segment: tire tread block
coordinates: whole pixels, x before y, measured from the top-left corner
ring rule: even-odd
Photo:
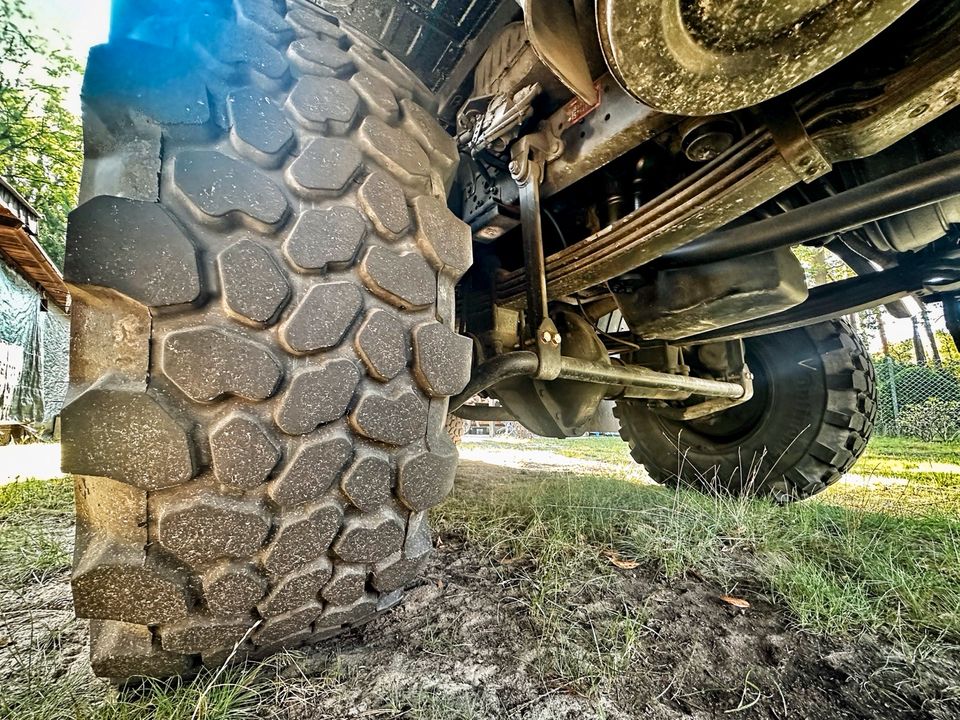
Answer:
[[[370,376],[382,382],[387,382],[393,379],[407,366],[409,350],[405,328],[401,322],[393,317],[390,312],[376,308],[367,315],[357,334],[355,344],[358,355],[363,361]]]
[[[279,578],[325,554],[340,529],[343,518],[343,510],[334,503],[325,503],[293,514],[287,513],[281,521],[274,538],[262,557],[263,565],[273,578]]]
[[[232,395],[251,400],[263,400],[273,396],[283,376],[283,369],[276,357],[265,347],[238,332],[229,331],[216,327],[197,327],[173,333],[167,336],[163,346],[162,365],[165,375],[191,399],[201,402],[213,401],[225,395]]]
[[[158,524],[158,541],[163,548],[188,565],[195,567],[230,558],[247,558],[261,549],[270,531],[270,522],[265,512],[258,503],[241,501],[210,494],[189,499],[185,504],[175,505],[161,509]]]
[[[252,490],[262,484],[280,461],[281,451],[258,421],[250,416],[238,413],[231,416],[210,435],[212,462],[215,475],[222,484],[245,490]]]
[[[91,664],[96,675],[103,677],[122,679],[137,675],[164,677],[186,673],[194,666],[190,656],[165,651],[156,643],[148,626],[105,620],[95,620],[90,623],[91,653]]]
[[[344,359],[327,361],[296,374],[284,396],[275,418],[277,426],[288,435],[306,435],[321,425],[335,421],[344,416],[360,380],[360,374],[354,362]]]
[[[77,616],[94,619],[113,620],[139,625],[152,625],[179,620],[187,616],[189,599],[183,585],[177,577],[158,568],[144,565],[145,552],[143,547],[123,544],[104,539],[85,548],[80,555],[72,578],[74,606]]]
[[[258,244],[248,240],[241,240],[223,251],[219,258],[220,279],[225,305],[236,315],[258,325],[268,325],[288,300],[291,290],[285,276],[270,254]]]
[[[326,440],[311,442],[300,446],[287,467],[279,477],[271,483],[268,491],[270,497],[276,504],[287,507],[291,507],[307,502],[320,500],[335,483],[343,470],[353,457],[354,449],[351,440],[344,435]]]
[[[109,196],[100,196],[90,200],[71,214],[67,240],[70,250],[66,257],[64,276],[67,281],[79,285],[92,285],[111,288],[147,306],[158,307],[193,303],[199,296],[201,288],[195,247],[160,204]],[[134,242],[144,229],[149,229],[151,242]]]
[[[394,398],[372,393],[368,393],[362,396],[350,418],[351,424],[356,431],[369,439],[389,445],[403,446],[425,435],[427,422],[427,408],[414,392],[407,391]]]
[[[175,182],[177,187],[196,212],[201,220],[212,222],[228,221],[234,218],[247,218],[259,229],[270,230],[282,224],[289,211],[289,202],[280,187],[264,174],[249,164],[232,158],[215,151],[203,150],[189,150],[180,153],[175,160]]]
[[[192,444],[185,428],[153,397],[145,392],[107,387],[95,387],[76,398],[63,409],[63,436],[62,469],[68,473],[112,478],[149,491],[181,485],[192,479],[196,471]]]
[[[358,211],[348,206],[339,206],[322,210],[308,210],[302,214],[284,246],[285,253],[293,264],[305,270],[326,270],[328,266],[343,267],[351,265],[357,255],[366,234],[366,224]]]
[[[273,167],[280,163],[295,140],[294,131],[287,121],[281,109],[266,95],[254,88],[246,88],[230,93],[227,97],[227,110],[235,145],[240,153],[251,153],[253,158],[269,167]]]

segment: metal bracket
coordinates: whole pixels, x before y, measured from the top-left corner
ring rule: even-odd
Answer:
[[[588,106],[596,105],[598,101],[598,92],[594,84],[586,54],[581,41],[573,4],[566,0],[521,0],[525,25],[531,45],[539,58],[561,81],[569,90]]]
[[[527,311],[526,326],[540,363],[535,379],[552,380],[559,376],[561,368],[561,354],[560,349],[562,338],[555,325],[549,317],[541,212],[541,187],[547,162],[560,154],[559,141],[542,133],[523,137],[514,145],[509,169],[519,188],[524,257],[527,276]]]
[[[809,183],[829,172],[832,166],[809,135],[793,105],[781,102],[771,102],[766,105],[764,112],[767,126],[781,155],[800,180]]]
[[[745,365],[740,383],[744,391],[742,396],[736,399],[726,398],[712,398],[698,404],[683,408],[664,407],[654,409],[657,414],[676,421],[687,421],[704,418],[727,410],[731,408],[745,403],[752,399],[754,392],[753,375]]]
[[[754,397],[754,376],[746,363],[745,348],[742,339],[724,343],[723,350],[725,357],[718,358],[717,369],[725,375],[724,381],[731,382],[737,379],[743,390],[741,397],[714,397],[697,404],[683,408],[663,407],[653,409],[657,414],[675,421],[687,421],[699,419],[725,411],[733,407],[744,404]],[[735,369],[731,377],[726,374]]]

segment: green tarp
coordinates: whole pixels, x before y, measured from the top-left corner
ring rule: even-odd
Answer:
[[[29,424],[49,421],[59,414],[65,399],[68,380],[69,334],[69,319],[53,302],[46,307],[39,293],[17,273],[0,260],[0,424]]]

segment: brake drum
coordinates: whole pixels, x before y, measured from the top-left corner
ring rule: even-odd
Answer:
[[[764,102],[812,78],[854,52],[908,10],[918,0],[597,0],[599,33],[605,58],[614,76],[627,92],[651,107],[672,114],[700,116],[728,112]]]

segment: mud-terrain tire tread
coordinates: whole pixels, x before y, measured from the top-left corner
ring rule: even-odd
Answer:
[[[457,149],[423,142],[445,131],[411,101],[424,93],[392,59],[313,5],[289,0],[236,0],[226,12],[210,11],[208,3],[172,4],[176,22],[159,10],[135,23],[134,40],[116,40],[93,52],[84,91],[87,156],[81,205],[71,217],[66,275],[76,298],[71,401],[64,414],[64,470],[76,476],[78,517],[73,588],[78,615],[95,619],[91,655],[96,674],[111,677],[176,675],[221,662],[238,646],[236,657],[257,656],[338,634],[394,606],[417,575],[432,547],[425,511],[450,491],[457,453],[445,430],[449,394],[470,369],[469,341],[454,335],[454,287],[471,259],[469,231],[444,205]],[[125,52],[182,68],[165,85],[117,66]],[[398,111],[386,123],[352,85],[357,75],[374,76],[380,103],[395,95]],[[143,43],[144,36],[173,28],[177,34]],[[435,346],[418,347],[417,336],[430,337]]]
[[[451,413],[447,419],[446,430],[454,444],[459,447],[461,445],[467,429],[467,421]]]
[[[819,356],[820,401],[805,407],[781,407],[776,412],[794,414],[811,427],[789,452],[791,462],[776,464],[768,475],[764,469],[765,482],[740,482],[738,478],[747,459],[740,454],[740,447],[718,451],[714,467],[697,467],[679,459],[683,446],[664,456],[662,441],[651,442],[650,423],[651,411],[638,402],[618,403],[614,411],[621,424],[620,436],[629,444],[633,458],[645,466],[652,479],[664,485],[690,487],[709,492],[725,492],[771,496],[779,502],[790,502],[809,498],[823,491],[850,470],[865,450],[873,429],[877,408],[877,385],[873,362],[859,335],[843,320],[834,320],[786,332],[786,336],[807,342]],[[767,436],[771,448],[784,439]],[[760,339],[747,339],[747,343],[765,341]],[[758,433],[762,439],[766,431],[761,427]]]

